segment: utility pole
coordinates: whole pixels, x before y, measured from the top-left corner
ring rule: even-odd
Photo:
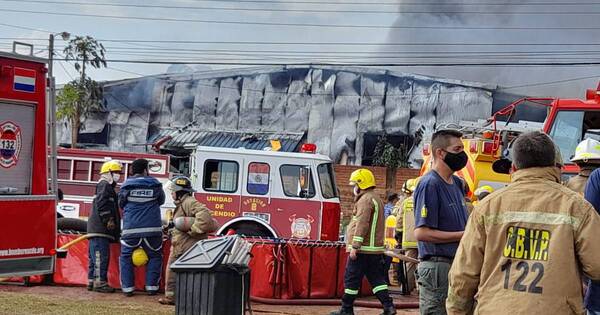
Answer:
[[[50,147],[51,145],[50,164],[51,178],[53,178],[51,189],[52,194],[58,195],[57,172],[57,151],[56,128],[56,101],[55,103],[56,96],[55,79],[53,75],[54,46],[55,34],[51,33],[49,36],[49,60],[48,65],[49,103],[50,112],[49,115],[50,123],[49,127],[50,131]],[[64,41],[68,40],[71,35],[67,32],[59,33]]]

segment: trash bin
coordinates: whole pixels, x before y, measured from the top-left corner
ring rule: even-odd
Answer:
[[[177,274],[177,280],[175,296],[176,314],[181,315],[243,315],[249,304],[250,273],[247,264],[249,252],[251,246],[241,238],[237,236],[224,237],[200,241],[187,251],[169,267]]]

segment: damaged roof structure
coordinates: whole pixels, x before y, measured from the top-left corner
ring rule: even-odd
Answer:
[[[105,111],[91,115],[84,123],[80,142],[94,143],[110,150],[141,152],[148,149],[148,144],[166,135],[176,134],[166,145],[173,149],[192,143],[205,144],[213,137],[229,137],[229,140],[214,140],[215,143],[246,146],[241,139],[262,139],[259,145],[268,145],[268,140],[276,137],[291,142],[284,146],[286,150],[295,150],[301,141],[316,143],[319,153],[328,155],[336,162],[343,158],[352,164],[361,164],[364,156],[364,142],[367,135],[380,134],[413,136],[419,132],[430,135],[436,126],[467,120],[475,120],[489,117],[492,112],[494,85],[437,78],[378,69],[336,66],[271,66],[263,67],[159,75],[104,83],[104,96]],[[59,143],[70,143],[70,134],[67,123],[62,123],[58,131]],[[411,161],[418,161],[421,155],[418,146],[411,154]]]

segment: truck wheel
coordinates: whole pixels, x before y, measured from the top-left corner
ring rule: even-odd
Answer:
[[[60,230],[67,230],[79,232],[87,232],[87,221],[81,219],[71,218],[58,218],[57,221],[57,229]]]
[[[252,237],[252,236],[261,237],[269,237],[273,238],[275,237],[269,230],[262,226],[258,224],[250,222],[242,222],[232,225],[230,228],[235,230],[236,234],[241,235]]]

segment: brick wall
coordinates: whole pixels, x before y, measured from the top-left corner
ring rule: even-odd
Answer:
[[[400,193],[402,186],[406,180],[418,177],[419,175],[420,170],[418,169],[397,169],[395,178],[396,184],[396,191]]]
[[[349,178],[351,173],[358,168],[366,168],[372,171],[375,177],[377,186],[376,191],[382,199],[385,199],[387,182],[386,177],[386,168],[384,167],[358,166],[350,165],[334,165],[337,185],[340,190],[340,196],[342,212],[342,225],[345,226],[349,220],[351,215],[354,195],[353,194],[352,188],[349,184]],[[398,169],[396,173],[396,185],[398,192],[405,180],[416,177],[420,174],[418,169]]]

